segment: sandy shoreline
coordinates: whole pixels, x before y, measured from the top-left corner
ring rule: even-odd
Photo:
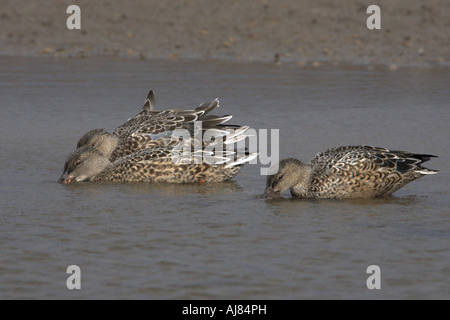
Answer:
[[[255,61],[279,63],[294,63],[300,66],[318,65],[323,63],[404,66],[448,66],[450,62],[450,1],[438,0],[357,1],[351,0],[336,1],[328,0],[307,1],[291,0],[234,0],[206,0],[132,1],[122,2],[109,0],[85,1],[75,1],[81,9],[81,30],[68,30],[66,26],[67,15],[66,8],[75,2],[50,0],[36,1],[17,0],[4,2],[0,10],[0,56],[34,56],[65,57],[114,56],[144,59],[158,58],[169,59],[225,59],[235,61]],[[366,10],[372,3],[381,7],[381,30],[369,30],[366,26],[367,15]]]

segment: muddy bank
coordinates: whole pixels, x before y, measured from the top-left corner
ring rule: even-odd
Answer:
[[[323,63],[380,64],[395,66],[423,66],[450,65],[450,2],[443,0],[356,1],[352,0],[335,1],[329,0],[302,1],[296,0],[231,0],[213,1],[209,0],[127,1],[98,0],[94,1],[38,1],[16,0],[3,2],[0,11],[0,55],[21,56],[81,57],[96,56],[118,56],[143,59],[157,58],[170,59],[226,59],[238,61],[258,61],[280,63],[288,62],[302,65],[319,65]],[[68,30],[66,26],[67,15],[66,10],[71,3],[81,7],[81,30]],[[381,7],[381,30],[369,30],[366,26],[367,15],[366,10],[372,3]]]

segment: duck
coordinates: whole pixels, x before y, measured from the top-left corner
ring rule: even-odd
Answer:
[[[222,182],[232,179],[244,165],[256,157],[257,153],[248,153],[245,147],[239,147],[237,143],[245,139],[249,126],[224,124],[231,119],[232,115],[218,116],[208,114],[219,107],[219,99],[204,103],[192,110],[179,110],[175,109],[155,110],[155,95],[151,89],[140,112],[115,129],[112,133],[103,128],[90,130],[78,140],[75,151],[70,154],[65,162],[63,173],[57,182],[67,184],[77,182],[118,182],[122,183],[139,182],[189,183],[198,182]],[[203,139],[206,133],[214,139]]]
[[[263,197],[267,199],[280,198],[280,194],[289,189],[293,198],[320,199],[370,198],[389,196],[407,184],[425,175],[436,174],[438,170],[428,169],[422,166],[423,163],[437,156],[428,154],[419,154],[410,152],[389,150],[385,148],[365,145],[345,146],[331,148],[319,153],[306,164],[295,158],[290,158],[280,161],[278,165],[272,167],[266,180],[266,187]]]

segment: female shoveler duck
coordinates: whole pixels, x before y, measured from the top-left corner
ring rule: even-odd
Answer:
[[[316,155],[307,165],[296,159],[285,159],[280,162],[276,173],[268,176],[264,196],[268,198],[276,197],[289,188],[293,197],[306,198],[370,198],[390,195],[408,183],[427,174],[435,174],[439,171],[423,168],[422,163],[436,156],[425,154],[418,154],[401,151],[393,151],[383,148],[368,146],[346,146],[329,149]]]
[[[151,90],[144,105],[138,114],[110,133],[104,129],[95,129],[88,132],[79,139],[76,150],[70,155],[65,163],[64,171],[58,182],[65,183],[88,181],[105,182],[164,182],[177,183],[200,182],[222,182],[233,178],[244,165],[257,155],[249,154],[242,150],[231,150],[230,146],[246,138],[247,126],[224,125],[233,116],[220,116],[206,115],[211,111],[219,107],[219,103],[217,99],[209,103],[204,103],[193,110],[171,110],[155,111],[154,94]],[[206,131],[215,138],[207,141],[201,138]],[[179,135],[180,131],[189,134],[189,139]],[[201,120],[201,126],[197,125]]]

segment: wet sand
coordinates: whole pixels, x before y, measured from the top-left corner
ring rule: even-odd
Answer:
[[[300,66],[331,64],[385,65],[394,68],[398,66],[448,66],[450,62],[449,36],[450,32],[450,2],[443,0],[423,0],[375,1],[381,9],[381,30],[369,30],[366,26],[367,15],[366,10],[374,1],[332,0],[305,1],[291,0],[264,1],[232,0],[213,1],[209,0],[177,0],[163,1],[157,0],[125,2],[103,0],[99,1],[76,1],[81,9],[81,30],[68,30],[66,26],[68,15],[65,10],[74,1],[36,1],[17,0],[2,2],[0,10],[0,56],[38,56],[82,58],[92,56],[115,56],[142,59],[225,59],[235,61],[257,61],[296,64]]]

